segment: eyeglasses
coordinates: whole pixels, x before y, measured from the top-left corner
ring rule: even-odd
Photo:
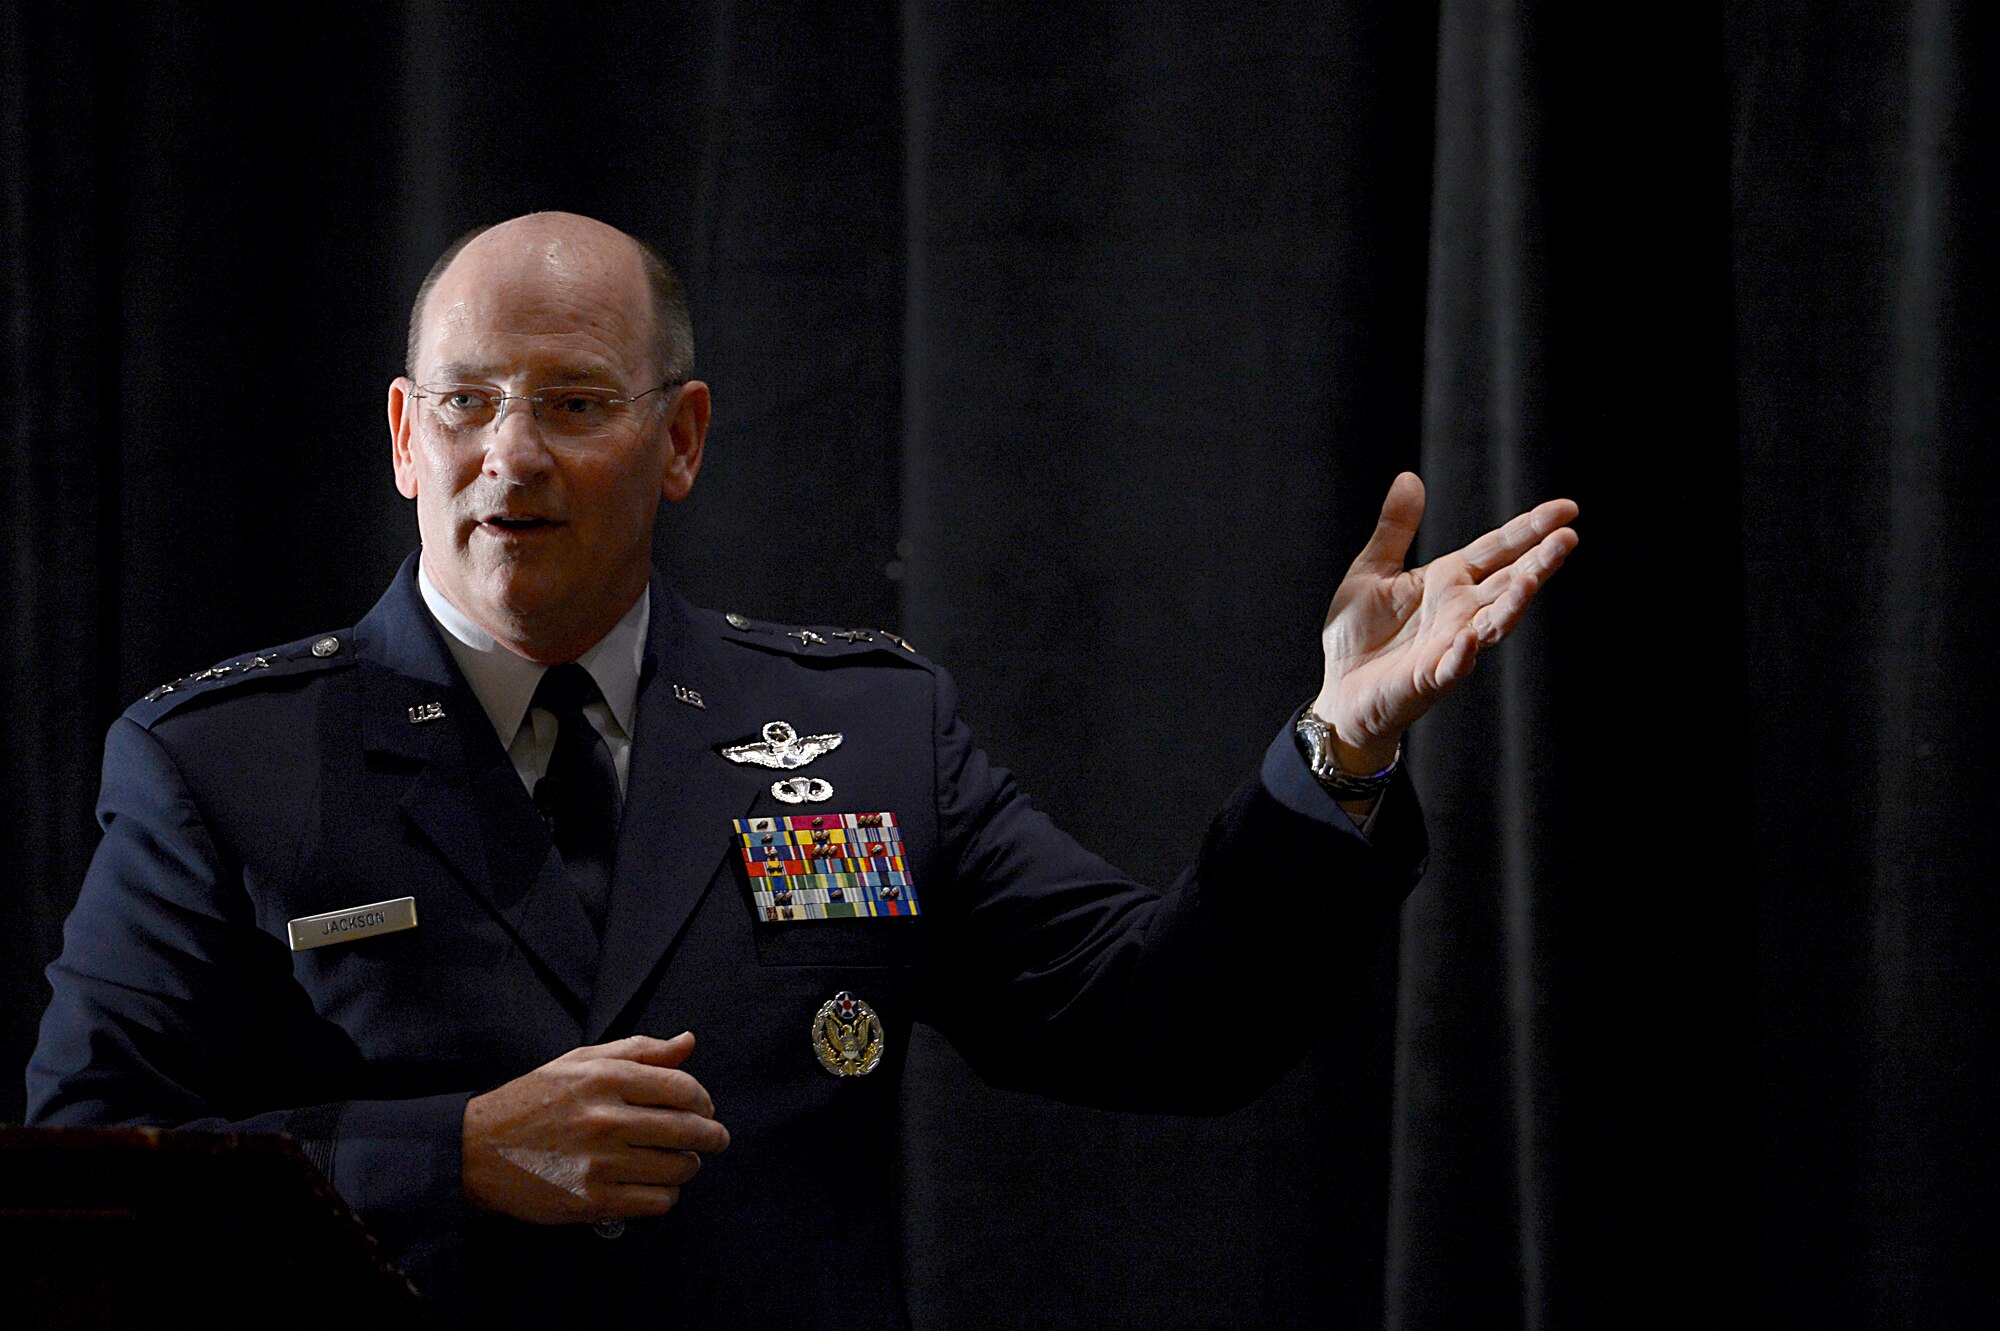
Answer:
[[[629,398],[612,389],[584,386],[549,387],[518,395],[503,394],[488,386],[464,384],[433,384],[416,386],[410,397],[427,401],[439,427],[449,433],[474,433],[504,418],[507,402],[527,403],[535,420],[551,433],[583,440],[612,433],[628,419],[635,404],[663,390],[685,384],[685,378],[673,378]]]

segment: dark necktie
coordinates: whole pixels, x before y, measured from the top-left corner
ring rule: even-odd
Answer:
[[[548,711],[556,718],[558,732],[546,773],[535,786],[532,799],[546,821],[571,883],[598,933],[602,934],[610,893],[611,877],[621,803],[615,767],[608,745],[584,713],[585,706],[602,698],[587,669],[570,662],[547,669],[530,704]]]

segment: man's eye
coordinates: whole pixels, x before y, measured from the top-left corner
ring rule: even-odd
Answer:
[[[485,405],[481,395],[467,392],[456,392],[447,395],[444,399],[444,404],[451,409],[457,411],[469,411]]]
[[[602,410],[603,404],[601,400],[593,395],[581,394],[562,394],[552,398],[552,408],[556,413],[579,417],[587,416]]]

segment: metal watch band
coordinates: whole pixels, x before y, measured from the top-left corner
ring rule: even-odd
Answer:
[[[1347,772],[1337,762],[1328,724],[1312,712],[1309,705],[1301,714],[1296,724],[1296,735],[1315,779],[1335,798],[1350,801],[1374,798],[1393,781],[1401,760],[1401,743],[1388,766],[1374,774],[1360,775]]]

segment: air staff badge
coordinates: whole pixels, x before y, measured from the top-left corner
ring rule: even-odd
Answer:
[[[871,1006],[843,989],[819,1008],[812,1025],[812,1043],[821,1065],[833,1075],[847,1077],[867,1075],[879,1065],[884,1048],[884,1032],[879,1018]]]

